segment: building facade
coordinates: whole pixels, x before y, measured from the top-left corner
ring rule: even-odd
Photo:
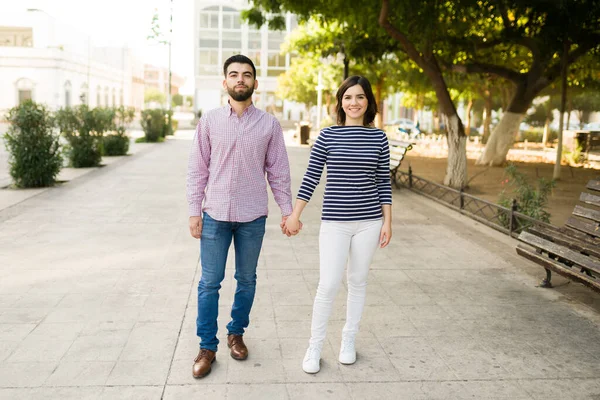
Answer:
[[[206,111],[226,104],[228,97],[222,86],[224,76],[222,66],[226,59],[235,54],[246,54],[255,64],[257,71],[258,88],[255,92],[253,100],[257,107],[272,113],[281,119],[293,119],[298,112],[295,104],[278,99],[275,93],[277,86],[277,77],[290,67],[290,55],[281,54],[280,48],[287,34],[297,26],[296,16],[289,14],[285,15],[286,27],[285,31],[271,31],[266,25],[258,28],[242,22],[239,11],[248,8],[248,2],[238,0],[220,1],[195,0],[194,22],[195,92],[194,109]]]
[[[155,65],[145,64],[144,69],[144,77],[145,87],[148,88],[153,87],[166,95],[170,91],[168,90],[169,82],[169,72],[168,68],[153,66]],[[178,94],[180,89],[184,84],[186,79],[174,73],[171,73],[171,95]]]
[[[144,72],[143,63],[136,58],[131,49],[123,48],[100,48],[92,46],[91,38],[74,31],[41,10],[29,10],[16,15],[0,14],[0,94],[0,114],[27,99],[46,104],[50,109],[86,104],[91,107],[102,106],[132,106],[138,109],[143,108],[144,92]]]

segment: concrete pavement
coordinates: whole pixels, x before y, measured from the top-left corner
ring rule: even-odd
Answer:
[[[330,324],[320,374],[307,376],[300,367],[309,335],[311,307],[318,279],[318,234],[322,184],[304,213],[305,228],[299,236],[290,239],[279,233],[279,211],[272,200],[264,247],[260,260],[257,296],[246,337],[250,358],[242,363],[228,357],[224,330],[235,286],[232,254],[221,293],[219,322],[222,344],[211,374],[200,381],[191,377],[192,360],[197,354],[198,341],[195,335],[196,289],[199,276],[198,243],[188,235],[185,176],[190,134],[185,135],[98,170],[0,211],[0,399],[186,399],[196,397],[218,399],[600,399],[600,296],[571,284],[553,291],[536,288],[542,269],[516,256],[514,241],[417,195],[394,189],[394,235],[389,248],[377,252],[370,276],[367,302],[357,346],[359,360],[350,367],[336,362],[345,311],[346,287],[341,288]],[[290,147],[294,193],[299,185],[309,156],[306,148]]]

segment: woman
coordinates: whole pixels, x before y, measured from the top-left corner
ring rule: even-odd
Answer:
[[[284,228],[288,235],[297,234],[300,228],[300,217],[320,180],[324,166],[327,165],[327,176],[319,240],[320,256],[320,278],[313,309],[311,336],[303,363],[303,370],[307,373],[317,373],[320,369],[320,356],[334,299],[342,281],[344,269],[348,261],[347,279],[348,289],[346,324],[343,329],[339,361],[343,364],[352,364],[356,361],[355,339],[365,302],[367,276],[374,253],[378,245],[382,248],[388,245],[391,238],[391,187],[389,173],[389,150],[387,138],[383,130],[371,127],[378,110],[369,80],[360,76],[352,76],[344,81],[337,92],[337,105],[338,125],[323,129],[314,144],[310,157],[309,164],[301,185],[293,212],[287,219]]]

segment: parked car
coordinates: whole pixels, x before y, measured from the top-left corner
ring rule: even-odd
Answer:
[[[600,122],[591,122],[593,123],[588,123],[584,125],[583,130],[596,131],[600,131]]]
[[[415,124],[412,120],[405,118],[401,118],[394,120],[389,121],[385,124],[388,126],[397,126],[397,130],[401,133],[405,133],[409,134],[413,138],[417,136],[417,135],[421,133],[418,122]]]

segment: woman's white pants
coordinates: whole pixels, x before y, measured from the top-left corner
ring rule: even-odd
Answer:
[[[343,329],[343,336],[353,338],[358,331],[359,324],[365,303],[368,271],[373,257],[379,243],[380,233],[383,221],[380,219],[372,221],[340,222],[322,221],[319,239],[320,265],[320,278],[313,308],[310,345],[321,346],[325,338],[327,325],[331,312],[334,300],[342,282],[344,270],[347,263],[347,282],[348,290],[346,323]]]

